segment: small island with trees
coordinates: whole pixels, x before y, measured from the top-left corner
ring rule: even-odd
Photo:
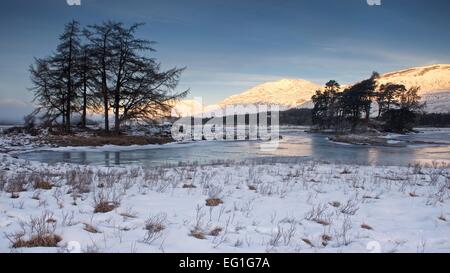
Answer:
[[[320,132],[335,133],[330,139],[334,141],[356,144],[365,144],[390,145],[385,138],[379,138],[387,133],[405,133],[412,132],[419,116],[423,111],[425,104],[420,102],[421,97],[418,95],[419,87],[412,87],[408,89],[403,85],[394,83],[389,83],[378,86],[377,81],[379,74],[375,71],[370,78],[348,87],[341,91],[341,87],[339,83],[333,80],[329,81],[325,86],[323,90],[318,90],[312,98],[314,105],[312,112],[312,132]]]

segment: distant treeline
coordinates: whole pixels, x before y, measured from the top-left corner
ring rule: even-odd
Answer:
[[[280,125],[284,125],[311,126],[312,122],[313,109],[290,109],[285,111],[281,111],[279,114],[279,121]],[[444,127],[450,127],[450,113],[423,113],[417,115],[417,121],[416,126]],[[238,124],[238,120],[245,120],[245,124],[249,124],[250,116],[251,115],[247,114],[244,119],[237,116],[234,117],[235,124]],[[203,119],[203,124],[205,124],[212,119],[208,118]],[[223,124],[226,124],[226,117],[223,117]],[[268,118],[268,124],[270,124],[270,118]],[[252,114],[253,116],[258,114]],[[192,120],[192,125],[194,124]]]
[[[443,127],[450,127],[450,112],[448,113],[426,113],[418,115],[418,119],[417,124],[419,126]]]
[[[279,112],[279,125],[297,125],[308,126],[312,125],[312,109],[291,109]],[[244,115],[234,115],[234,124],[239,125],[245,124],[248,125],[251,120],[257,120],[257,124],[259,125],[260,114],[248,114]],[[270,125],[271,123],[271,118],[270,113],[266,115],[267,120],[267,124]],[[211,118],[204,118],[202,121],[203,125],[212,120]],[[223,117],[221,122],[225,125],[227,124],[227,117]],[[194,125],[194,121],[191,117],[191,125]],[[231,120],[229,116],[228,118],[230,120]]]
[[[297,125],[308,126],[312,125],[312,109],[291,109],[286,111],[280,112],[280,125]]]
[[[312,125],[312,109],[291,109],[280,113],[280,125],[301,125],[308,126]],[[448,113],[422,113],[417,115],[417,119],[416,126],[442,127],[450,127],[450,112]]]

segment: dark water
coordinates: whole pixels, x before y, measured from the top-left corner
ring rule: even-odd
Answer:
[[[239,161],[250,159],[259,160],[267,160],[279,162],[306,160],[318,160],[330,162],[371,165],[408,165],[416,162],[429,163],[436,161],[450,163],[450,129],[427,129],[422,133],[395,137],[396,140],[407,141],[414,144],[399,148],[349,145],[330,142],[326,135],[308,134],[302,129],[284,129],[280,132],[283,137],[277,149],[272,151],[261,151],[261,142],[255,141],[222,141],[173,144],[153,147],[121,150],[115,150],[111,148],[108,152],[107,148],[69,151],[36,151],[18,155],[24,159],[52,163],[65,162],[83,164],[104,165],[108,166],[138,163],[148,166],[156,166],[170,164],[199,162],[203,163],[234,160]]]

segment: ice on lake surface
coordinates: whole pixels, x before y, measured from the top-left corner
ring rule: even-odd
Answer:
[[[196,162],[203,163],[234,160],[238,161],[247,160],[253,160],[283,162],[292,162],[304,160],[316,160],[336,163],[374,165],[395,165],[404,166],[415,163],[450,162],[450,128],[439,129],[435,128],[420,129],[421,133],[402,136],[391,136],[393,142],[407,141],[411,144],[406,147],[390,147],[349,145],[330,142],[326,135],[305,133],[305,128],[283,128],[280,133],[284,137],[280,141],[278,149],[269,152],[261,150],[261,142],[255,141],[205,141],[165,145],[142,149],[138,148],[134,149],[125,148],[103,149],[49,150],[35,151],[27,153],[19,154],[19,158],[48,163],[66,162],[70,163],[100,165],[111,166],[137,163],[146,166],[156,166],[169,164],[188,163]]]

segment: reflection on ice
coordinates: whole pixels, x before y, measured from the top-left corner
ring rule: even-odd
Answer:
[[[185,144],[171,144],[143,149],[135,148],[127,148],[119,151],[117,147],[110,151],[103,149],[88,149],[84,151],[78,149],[70,151],[37,151],[19,155],[19,157],[30,160],[35,160],[49,163],[66,162],[84,164],[104,165],[108,166],[138,163],[149,166],[193,162],[206,163],[211,161],[228,160],[240,161],[250,159],[260,159],[269,158],[276,161],[316,160],[343,163],[352,163],[368,165],[408,165],[416,162],[425,163],[430,163],[434,161],[441,161],[450,162],[450,129],[426,129],[423,133],[404,136],[394,136],[395,140],[408,141],[414,144],[401,148],[346,145],[330,142],[325,135],[309,134],[300,129],[281,130],[283,138],[280,142],[279,148],[273,151],[262,151],[259,141],[210,141]],[[424,145],[424,142],[439,143],[442,145]]]

